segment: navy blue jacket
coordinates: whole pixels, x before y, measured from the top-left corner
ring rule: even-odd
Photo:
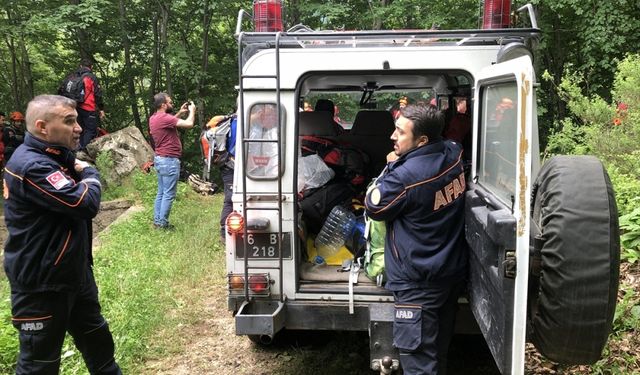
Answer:
[[[459,144],[449,141],[439,140],[410,151],[388,165],[386,172],[377,180],[375,188],[368,193],[365,202],[367,215],[375,220],[382,220],[386,222],[387,232],[385,243],[385,270],[387,277],[386,288],[393,291],[412,289],[457,281],[465,278],[467,262],[467,252],[463,236],[464,224],[464,201],[465,179],[461,157],[462,151]]]
[[[75,154],[66,148],[48,144],[27,133],[23,144],[18,147],[6,166],[4,176],[4,205],[5,219],[9,235],[5,245],[4,267],[13,291],[76,291],[85,280],[87,268],[92,264],[91,245],[92,227],[91,220],[99,212],[101,187],[97,170],[91,167],[84,168],[80,176],[74,170]]]

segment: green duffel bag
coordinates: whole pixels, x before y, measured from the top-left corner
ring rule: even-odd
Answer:
[[[384,280],[384,254],[386,231],[386,225],[384,221],[375,221],[365,216],[366,227],[365,225],[366,249],[364,263],[365,273],[371,280],[376,281],[378,285],[381,285]]]

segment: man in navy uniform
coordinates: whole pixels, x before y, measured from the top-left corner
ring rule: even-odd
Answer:
[[[114,358],[114,342],[107,323],[101,314],[97,288],[92,269],[92,219],[99,212],[101,187],[97,170],[86,163],[76,159],[73,150],[77,149],[82,129],[77,121],[76,103],[64,96],[42,95],[34,98],[28,105],[26,116],[27,131],[23,144],[18,147],[6,166],[4,176],[4,207],[6,224],[9,234],[4,253],[4,266],[11,288],[12,323],[19,332],[20,350],[17,362],[16,374],[58,374],[61,350],[66,332],[70,333],[91,374],[122,374]]]
[[[399,349],[404,374],[444,374],[446,370],[446,355],[452,335],[458,296],[464,284],[467,266],[467,252],[463,235],[464,223],[464,198],[465,183],[460,144],[450,141],[444,141],[440,135],[444,125],[444,114],[431,105],[410,105],[400,110],[395,130],[391,137],[394,143],[394,150],[388,157],[387,169],[377,180],[375,186],[369,190],[365,201],[367,213],[372,219],[386,221],[387,229],[385,244],[385,268],[387,279],[386,288],[393,292],[395,302],[394,335],[394,346]]]

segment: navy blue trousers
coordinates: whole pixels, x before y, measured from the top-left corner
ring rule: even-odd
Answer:
[[[19,332],[20,350],[17,363],[16,375],[28,374],[57,375],[59,371],[61,351],[66,332],[72,336],[76,346],[82,355],[90,374],[113,375],[122,375],[121,371],[114,358],[114,342],[106,321],[101,314],[97,288],[92,271],[88,269],[87,280],[77,292],[11,292],[12,311],[12,323]]]
[[[82,129],[82,132],[80,138],[80,142],[79,149],[82,150],[86,149],[86,145],[92,140],[96,137],[97,133],[98,121],[98,117],[96,111],[87,111],[77,107],[78,117],[78,122]]]
[[[399,349],[401,366],[405,375],[446,375],[448,349],[453,335],[457,307],[457,300],[463,287],[464,282],[459,282],[453,285],[443,286],[437,286],[399,291],[394,291],[395,307],[395,313],[393,329],[394,345]]]

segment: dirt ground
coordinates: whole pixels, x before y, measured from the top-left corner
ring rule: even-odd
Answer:
[[[345,374],[370,375],[375,373],[369,370],[369,342],[367,333],[343,332],[286,332],[270,346],[266,347],[256,345],[247,338],[235,335],[233,318],[226,307],[226,290],[222,285],[208,289],[204,296],[205,301],[203,319],[193,325],[183,328],[184,349],[179,353],[148,362],[143,375],[231,374],[262,375],[291,375],[306,374],[341,375]],[[455,337],[451,347],[450,358],[449,375],[500,375],[481,336],[460,336]]]
[[[343,374],[366,375],[374,374],[369,368],[368,333],[338,332],[287,332],[269,347],[258,346],[245,337],[236,336],[234,332],[234,320],[226,306],[226,290],[220,281],[211,281],[212,288],[204,288],[202,298],[204,302],[202,317],[197,323],[182,328],[182,349],[178,352],[147,363],[142,375],[230,374],[264,375],[271,374],[284,375],[313,374],[334,375]],[[479,335],[455,335],[449,353],[449,375],[500,375],[484,339]],[[593,373],[592,368],[585,366],[561,367],[544,359],[531,344],[527,344],[525,373],[529,375],[546,375],[557,374],[572,375]],[[634,350],[640,343],[640,334],[632,331],[624,334],[624,339],[611,341],[605,355],[608,363],[620,362],[616,358],[636,357]],[[621,268],[621,281],[633,289],[640,288],[640,266],[625,264]],[[622,373],[635,373],[636,368],[626,368],[622,365]]]

